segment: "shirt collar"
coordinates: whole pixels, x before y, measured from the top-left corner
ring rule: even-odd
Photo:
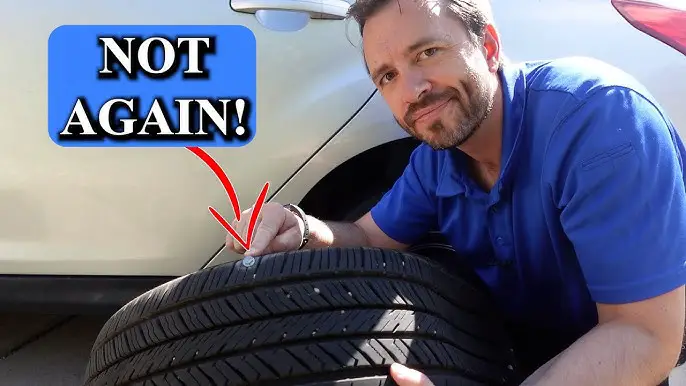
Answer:
[[[514,64],[506,63],[501,66],[499,73],[503,97],[503,125],[501,167],[500,176],[490,195],[490,201],[498,201],[503,187],[507,186],[511,181],[513,166],[516,162],[518,146],[521,141],[521,136],[523,125],[526,102],[526,79],[521,67]],[[444,150],[443,170],[439,178],[436,194],[440,197],[446,197],[464,193],[469,197],[474,193],[474,185],[469,183],[464,173],[465,159],[466,155],[457,149]]]

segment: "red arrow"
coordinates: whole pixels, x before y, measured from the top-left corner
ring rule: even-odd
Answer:
[[[236,240],[248,251],[252,242],[252,238],[258,217],[262,209],[270,184],[266,182],[254,205],[247,231],[246,240],[242,239],[238,233],[213,207],[209,206],[208,209],[214,217],[231,235]],[[234,211],[235,218],[240,221],[241,215],[241,211],[236,192],[231,182],[217,162],[211,156],[201,149],[197,147],[185,147],[190,151],[200,158],[214,173],[221,183],[225,190]]]

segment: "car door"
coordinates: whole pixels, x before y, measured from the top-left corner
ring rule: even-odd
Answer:
[[[30,274],[177,275],[198,269],[222,246],[226,233],[208,212],[211,205],[230,221],[233,212],[219,181],[199,159],[183,148],[61,148],[49,139],[47,128],[47,42],[52,29],[64,24],[204,24],[238,24],[252,29],[257,43],[257,134],[251,143],[241,148],[205,148],[228,173],[244,209],[252,204],[266,181],[271,184],[268,198],[360,108],[374,91],[362,62],[356,25],[340,18],[347,6],[339,0],[176,0],[116,1],[64,0],[57,2],[30,0],[18,2],[3,1],[0,31],[6,38],[0,42],[3,61],[0,65],[0,163],[0,269],[3,273]]]

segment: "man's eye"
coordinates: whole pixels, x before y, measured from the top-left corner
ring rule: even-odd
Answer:
[[[381,77],[381,83],[383,84],[387,82],[392,80],[393,76],[394,75],[390,72],[386,73]]]
[[[424,50],[420,55],[420,57],[430,57],[434,55],[436,53],[437,49],[435,48],[431,48]]]

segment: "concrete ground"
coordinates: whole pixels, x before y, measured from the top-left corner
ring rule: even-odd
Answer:
[[[0,314],[0,384],[11,386],[80,386],[85,365],[89,355],[90,348],[103,323],[107,320],[107,316],[82,316],[74,317],[59,315],[11,314]],[[686,367],[675,370],[670,382],[674,386],[686,386]]]
[[[80,386],[91,346],[107,316],[83,316],[75,317],[60,315],[8,314],[0,314],[0,384],[11,386]]]

